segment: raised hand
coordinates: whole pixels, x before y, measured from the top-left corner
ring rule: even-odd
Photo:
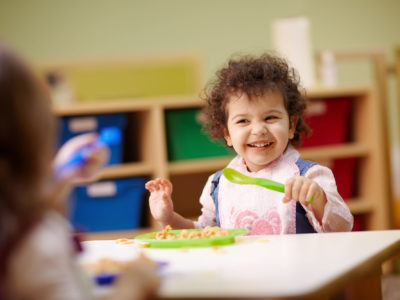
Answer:
[[[170,181],[163,179],[157,178],[146,183],[145,188],[150,191],[149,204],[151,213],[154,219],[158,221],[163,226],[170,224],[172,222],[173,214],[174,214],[173,203],[171,197],[173,187]]]
[[[54,162],[55,172],[59,180],[70,178],[71,181],[81,183],[93,181],[97,178],[98,172],[108,159],[110,154],[107,146],[97,147],[98,135],[94,133],[90,133],[84,134],[72,138],[63,145],[58,152]],[[86,158],[78,163],[68,165],[68,163],[75,155],[80,150],[85,157]]]
[[[48,199],[52,199],[52,205],[61,212],[64,213],[66,210],[67,200],[66,202],[67,196],[74,185],[75,184],[87,183],[96,180],[98,172],[108,159],[110,153],[108,147],[95,147],[98,139],[98,135],[94,133],[90,133],[77,136],[70,139],[61,147],[56,156],[53,163],[54,174],[49,182],[47,186],[46,193],[48,193]],[[79,163],[73,164],[68,164],[75,155],[81,151],[86,158]]]

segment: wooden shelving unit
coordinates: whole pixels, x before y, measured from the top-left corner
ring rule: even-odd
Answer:
[[[127,113],[135,124],[135,139],[131,142],[129,136],[125,136],[125,143],[135,143],[130,145],[138,154],[138,161],[124,163],[120,165],[105,168],[99,176],[103,179],[136,176],[145,176],[149,178],[161,177],[170,179],[174,185],[173,199],[176,210],[188,217],[197,217],[200,213],[199,196],[207,178],[213,172],[222,168],[230,161],[231,157],[215,157],[194,159],[168,162],[167,144],[165,122],[165,110],[172,109],[199,108],[204,104],[199,99],[193,96],[180,96],[176,97],[145,99],[124,99],[86,103],[79,103],[63,107],[55,107],[54,111],[57,116],[74,116],[122,112]],[[389,176],[384,163],[385,159],[383,133],[382,108],[375,96],[374,90],[368,87],[351,87],[334,89],[309,91],[306,96],[310,101],[334,98],[347,98],[353,101],[352,121],[351,126],[352,140],[343,144],[300,149],[303,158],[318,161],[351,157],[357,157],[359,161],[357,171],[357,194],[354,198],[348,199],[348,204],[353,214],[365,216],[365,229],[370,230],[386,229],[390,228],[389,208],[390,203],[389,194],[386,188]],[[157,229],[157,225],[151,222],[152,226],[148,228],[141,228],[138,232]],[[109,238],[113,234],[107,233],[104,237]],[[121,233],[116,233],[115,237],[121,237]],[[95,238],[102,238],[98,233]],[[144,217],[151,218],[150,214]]]

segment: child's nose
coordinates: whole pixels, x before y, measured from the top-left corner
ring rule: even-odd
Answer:
[[[265,123],[263,122],[257,122],[253,124],[252,133],[256,135],[265,134],[268,132],[268,129]]]

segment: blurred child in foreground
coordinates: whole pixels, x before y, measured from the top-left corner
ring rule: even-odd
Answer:
[[[55,144],[55,122],[50,106],[50,101],[44,88],[35,77],[25,62],[4,45],[0,44],[0,299],[93,299],[89,283],[76,261],[76,251],[72,242],[70,226],[62,214],[65,203],[65,194],[70,188],[74,180],[89,180],[108,155],[105,149],[96,149],[89,153],[85,164],[65,171],[55,178],[55,169],[59,168],[78,149],[94,142],[97,136],[90,134],[79,137],[66,144],[60,151],[52,164]],[[156,292],[159,282],[153,268],[146,262],[137,261],[132,267],[120,276],[110,299],[142,299]]]

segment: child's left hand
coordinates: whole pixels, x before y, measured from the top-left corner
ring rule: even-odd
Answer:
[[[53,170],[54,174],[51,181],[49,182],[47,192],[55,208],[62,212],[65,212],[67,203],[65,200],[74,183],[87,183],[95,180],[99,170],[106,162],[109,156],[109,151],[108,147],[95,147],[98,138],[97,134],[91,133],[87,134],[83,134],[70,139],[58,151],[53,164]],[[85,158],[84,162],[65,167],[72,158],[83,149],[85,149]]]
[[[303,176],[295,176],[288,179],[285,183],[285,195],[283,199],[283,203],[289,202],[291,200],[299,201],[303,204],[312,203],[313,206],[318,205],[324,205],[326,201],[325,193],[318,184],[314,181],[310,179]],[[313,198],[312,202],[310,200]]]

